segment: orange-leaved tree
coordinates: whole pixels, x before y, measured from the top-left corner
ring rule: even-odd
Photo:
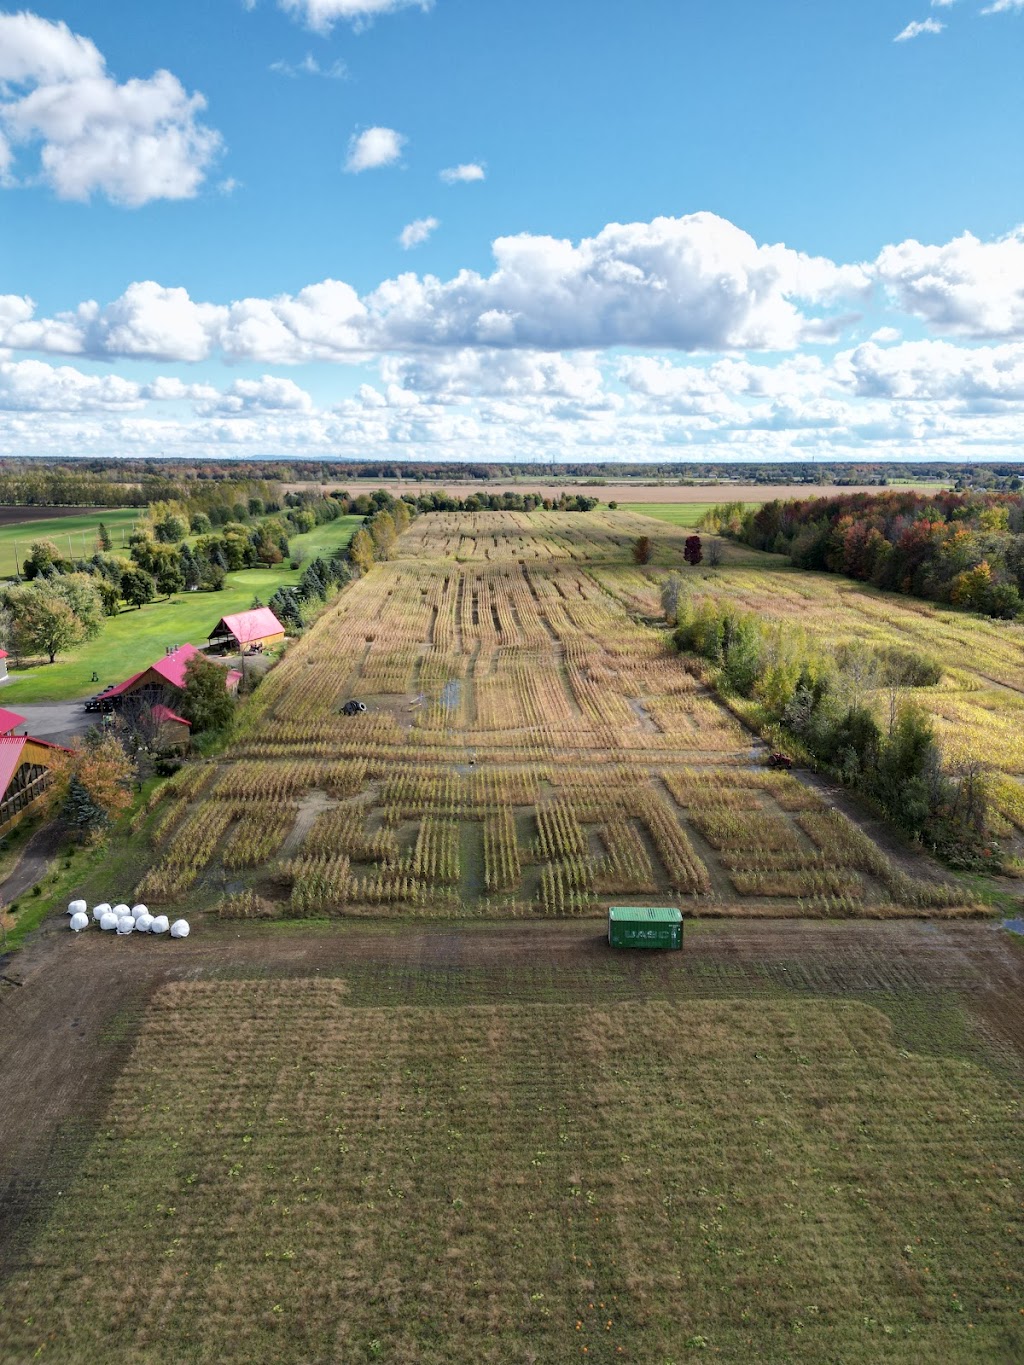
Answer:
[[[59,814],[82,834],[91,836],[121,815],[131,805],[133,784],[136,776],[134,763],[114,736],[101,734],[88,737],[82,747],[68,751],[54,751],[50,768],[52,780],[47,790],[47,804],[52,813]]]

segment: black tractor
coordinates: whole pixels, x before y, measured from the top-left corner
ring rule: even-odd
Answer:
[[[353,699],[348,701],[342,708],[342,714],[349,716],[355,716],[364,713],[367,709],[365,704],[359,701]]]

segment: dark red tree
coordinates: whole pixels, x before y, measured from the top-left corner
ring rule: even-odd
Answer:
[[[692,566],[697,566],[702,562],[703,556],[703,551],[701,539],[698,535],[692,535],[686,539],[684,547],[684,558],[686,562]]]

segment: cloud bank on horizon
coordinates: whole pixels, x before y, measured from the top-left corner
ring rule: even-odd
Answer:
[[[864,260],[846,260],[759,238],[722,214],[702,211],[608,223],[575,237],[528,230],[492,236],[490,268],[398,269],[295,281],[292,292],[197,291],[154,270],[102,301],[83,291],[45,308],[7,274],[0,292],[0,455],[71,453],[368,456],[504,460],[559,457],[582,459],[1020,458],[1024,391],[1024,224],[991,236],[963,229],[941,240],[895,239]],[[57,214],[66,203],[159,213],[169,201],[196,200],[187,212],[211,212],[214,172],[232,170],[228,140],[212,123],[207,98],[166,68],[120,80],[96,43],[63,23],[23,11],[0,14],[0,193],[49,197]],[[373,203],[410,202],[400,183],[411,180],[422,207],[381,232],[394,250],[432,255],[452,232],[466,231],[456,215],[484,213],[495,177],[485,160],[458,161],[427,150],[398,104],[403,130],[350,117],[348,142],[337,119],[338,158],[317,174],[381,188]],[[245,10],[294,19],[327,42],[337,24],[356,32],[383,16],[434,10],[428,0],[242,0]],[[309,52],[263,63],[267,76],[347,76],[349,59]],[[910,20],[894,41],[946,34],[955,0],[930,0],[945,17]],[[981,14],[1024,12],[1024,0],[993,0]],[[443,228],[430,200],[439,194],[453,205]],[[249,187],[249,174],[220,181],[220,189]],[[482,187],[450,199],[437,185]],[[367,102],[382,112],[388,91]]]

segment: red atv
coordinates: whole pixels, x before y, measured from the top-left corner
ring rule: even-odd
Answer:
[[[771,769],[790,770],[793,765],[793,760],[783,753],[776,751],[769,754],[768,765]]]

